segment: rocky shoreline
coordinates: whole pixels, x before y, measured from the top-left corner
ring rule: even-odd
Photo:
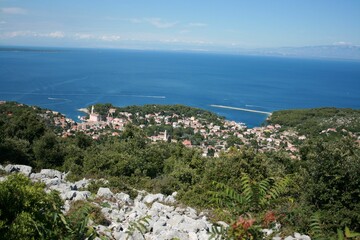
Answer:
[[[161,194],[153,194],[142,191],[138,191],[137,197],[133,199],[127,194],[122,192],[118,193],[114,193],[108,188],[99,188],[96,195],[93,194],[89,191],[84,190],[92,181],[88,179],[84,179],[76,182],[70,182],[66,181],[66,173],[51,169],[43,169],[37,173],[32,173],[32,167],[24,165],[15,165],[9,164],[4,167],[0,165],[0,169],[8,173],[22,173],[28,177],[33,181],[42,181],[46,186],[44,190],[48,192],[54,190],[58,191],[61,197],[64,201],[64,211],[67,212],[70,208],[70,204],[75,201],[89,201],[101,208],[101,212],[109,222],[109,226],[99,225],[93,226],[99,234],[110,239],[133,239],[164,240],[176,239],[203,240],[211,238],[211,229],[213,225],[208,219],[204,212],[199,213],[194,209],[190,207],[183,207],[178,204],[176,200],[176,192],[168,196]],[[132,224],[146,217],[146,231],[142,233],[138,231],[134,231],[129,236],[129,230]],[[310,240],[309,236],[296,233],[292,236],[288,236],[284,238],[277,236],[271,238],[274,240]],[[268,229],[262,230],[268,234],[273,234],[274,230]],[[6,180],[6,177],[0,177],[0,181]],[[224,225],[227,223],[218,222]]]

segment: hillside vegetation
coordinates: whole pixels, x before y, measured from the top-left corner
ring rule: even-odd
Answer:
[[[306,134],[313,136],[317,135],[323,130],[330,128],[334,128],[338,130],[344,129],[351,132],[356,133],[360,133],[360,110],[347,109],[329,108],[317,108],[313,109],[309,109],[287,110],[277,111],[273,113],[268,121],[269,123],[273,124],[277,123],[283,126],[295,128],[301,133]]]
[[[280,222],[284,233],[296,231],[306,233],[315,236],[311,218],[316,212],[322,234],[328,237],[333,236],[337,230],[347,227],[355,231],[360,231],[360,148],[357,139],[359,131],[359,110],[325,108],[321,109],[278,111],[272,114],[269,123],[282,125],[282,129],[293,128],[307,136],[306,141],[298,144],[299,152],[296,159],[285,151],[275,151],[263,152],[252,146],[232,147],[221,153],[219,157],[203,157],[198,148],[188,148],[179,142],[175,143],[162,141],[150,142],[145,132],[134,123],[127,124],[119,136],[108,135],[96,140],[78,131],[71,137],[60,137],[52,121],[42,115],[45,110],[15,103],[2,103],[0,107],[0,164],[14,163],[31,165],[37,169],[46,168],[55,168],[66,172],[70,171],[68,178],[73,180],[84,178],[107,178],[109,183],[96,183],[88,189],[95,189],[100,185],[134,194],[133,188],[169,194],[177,190],[179,202],[201,209],[208,209],[213,220],[223,220],[233,225],[234,236],[246,236],[255,226],[272,227],[275,222]],[[127,111],[142,112],[151,107],[147,106],[145,108],[137,107],[126,108]],[[245,220],[254,223],[253,227],[249,230],[242,225]],[[189,114],[197,114],[199,110],[190,108],[185,111]],[[215,114],[205,113],[208,119],[218,119]],[[336,132],[319,133],[329,128],[336,128]],[[168,106],[169,110],[176,112],[179,108]],[[242,208],[238,208],[237,200],[242,201]]]

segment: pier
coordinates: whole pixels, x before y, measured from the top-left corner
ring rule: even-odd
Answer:
[[[210,105],[211,107],[220,108],[230,109],[235,110],[242,111],[251,112],[263,114],[269,115],[273,114],[271,112],[261,111],[251,109],[241,108],[228,106],[220,105]]]

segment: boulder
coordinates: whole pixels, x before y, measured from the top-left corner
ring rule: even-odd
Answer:
[[[188,235],[188,239],[191,240],[198,240],[198,238],[197,234],[193,232],[189,232]]]
[[[77,195],[77,191],[69,191],[64,194],[62,195],[61,196],[66,199],[63,200],[73,200]]]
[[[60,171],[52,169],[43,169],[40,171],[40,175],[41,173],[42,178],[57,178],[61,180],[63,176],[63,172],[62,174]]]
[[[198,232],[198,231],[206,228],[206,224],[204,224],[204,223],[191,218],[186,216],[184,216],[184,221],[178,224],[178,229],[179,229],[186,232]]]
[[[199,240],[206,240],[210,239],[210,235],[207,231],[203,230],[197,233],[197,235]]]
[[[176,200],[173,196],[169,195],[171,196],[167,196],[164,201],[164,202],[168,204],[172,204],[176,203]]]
[[[98,189],[97,196],[98,197],[103,197],[101,198],[109,199],[113,197],[114,195],[109,188],[105,188],[101,187]]]
[[[25,165],[15,165],[9,164],[5,167],[5,171],[9,173],[18,172],[23,174],[28,177],[30,176],[32,169],[32,167]]]
[[[138,195],[137,196],[134,200],[134,201],[138,201],[138,202],[142,201],[144,197],[147,193],[146,191],[142,190],[140,191],[138,191]]]
[[[178,227],[180,223],[182,223],[184,220],[184,216],[178,214],[176,215],[175,215],[171,218],[169,219],[167,223],[168,223],[168,225],[172,228]]]
[[[148,210],[148,209],[147,205],[141,202],[135,202],[134,205],[133,210],[134,212],[143,213],[147,212]],[[141,215],[143,214],[139,214]]]
[[[188,207],[186,208],[184,213],[189,217],[195,219],[198,217],[197,214],[196,210],[190,207]]]
[[[86,188],[90,183],[90,180],[88,180],[84,178],[84,179],[78,181],[72,184],[72,187],[78,189],[82,188]]]
[[[89,191],[79,191],[75,194],[77,195],[72,199],[75,201],[77,201],[82,200],[82,201],[86,200],[91,196],[91,192]]]
[[[144,197],[143,202],[148,204],[152,203],[156,201],[162,201],[160,202],[164,201],[165,198],[164,195],[159,193],[160,194],[149,194]]]
[[[306,235],[301,235],[301,240],[311,240],[310,236]]]
[[[282,238],[278,236],[276,236],[271,239],[273,240],[282,240]]]
[[[295,238],[300,239],[301,238],[301,234],[296,232],[295,231],[294,236]]]
[[[269,235],[273,234],[273,230],[271,229],[263,229],[261,231],[267,236],[271,236]]]
[[[60,185],[61,181],[60,179],[55,177],[56,178],[48,179],[44,179],[44,181],[46,185],[46,186],[59,185]]]
[[[283,239],[285,240],[295,240],[297,239],[291,236],[288,236]]]
[[[164,230],[161,235],[156,237],[159,240],[164,240],[181,239],[188,239],[188,234],[185,233],[180,231],[172,230]]]
[[[151,210],[159,212],[164,212],[164,213],[168,212],[172,212],[174,211],[174,207],[165,205],[158,202],[154,202],[152,205]]]
[[[112,234],[114,239],[117,240],[125,240],[127,238],[127,234],[126,233],[121,231],[120,232],[116,231],[118,232],[115,232]]]
[[[30,179],[37,180],[41,180],[42,176],[40,173],[31,173],[30,175]]]
[[[159,220],[153,224],[153,234],[157,235],[161,235],[161,233],[167,230],[167,226],[166,228],[167,223],[166,218],[159,218]]]
[[[119,193],[115,194],[115,198],[123,204],[133,204],[133,202],[128,194],[124,193],[120,192],[122,193]]]

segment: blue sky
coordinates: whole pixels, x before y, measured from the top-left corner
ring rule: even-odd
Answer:
[[[360,0],[253,0],[249,1],[235,0],[99,0],[63,0],[59,1],[39,0],[0,0],[0,45],[16,45],[80,47],[136,48],[141,49],[179,49],[198,50],[221,49],[243,49],[289,47],[325,45],[360,45]]]

